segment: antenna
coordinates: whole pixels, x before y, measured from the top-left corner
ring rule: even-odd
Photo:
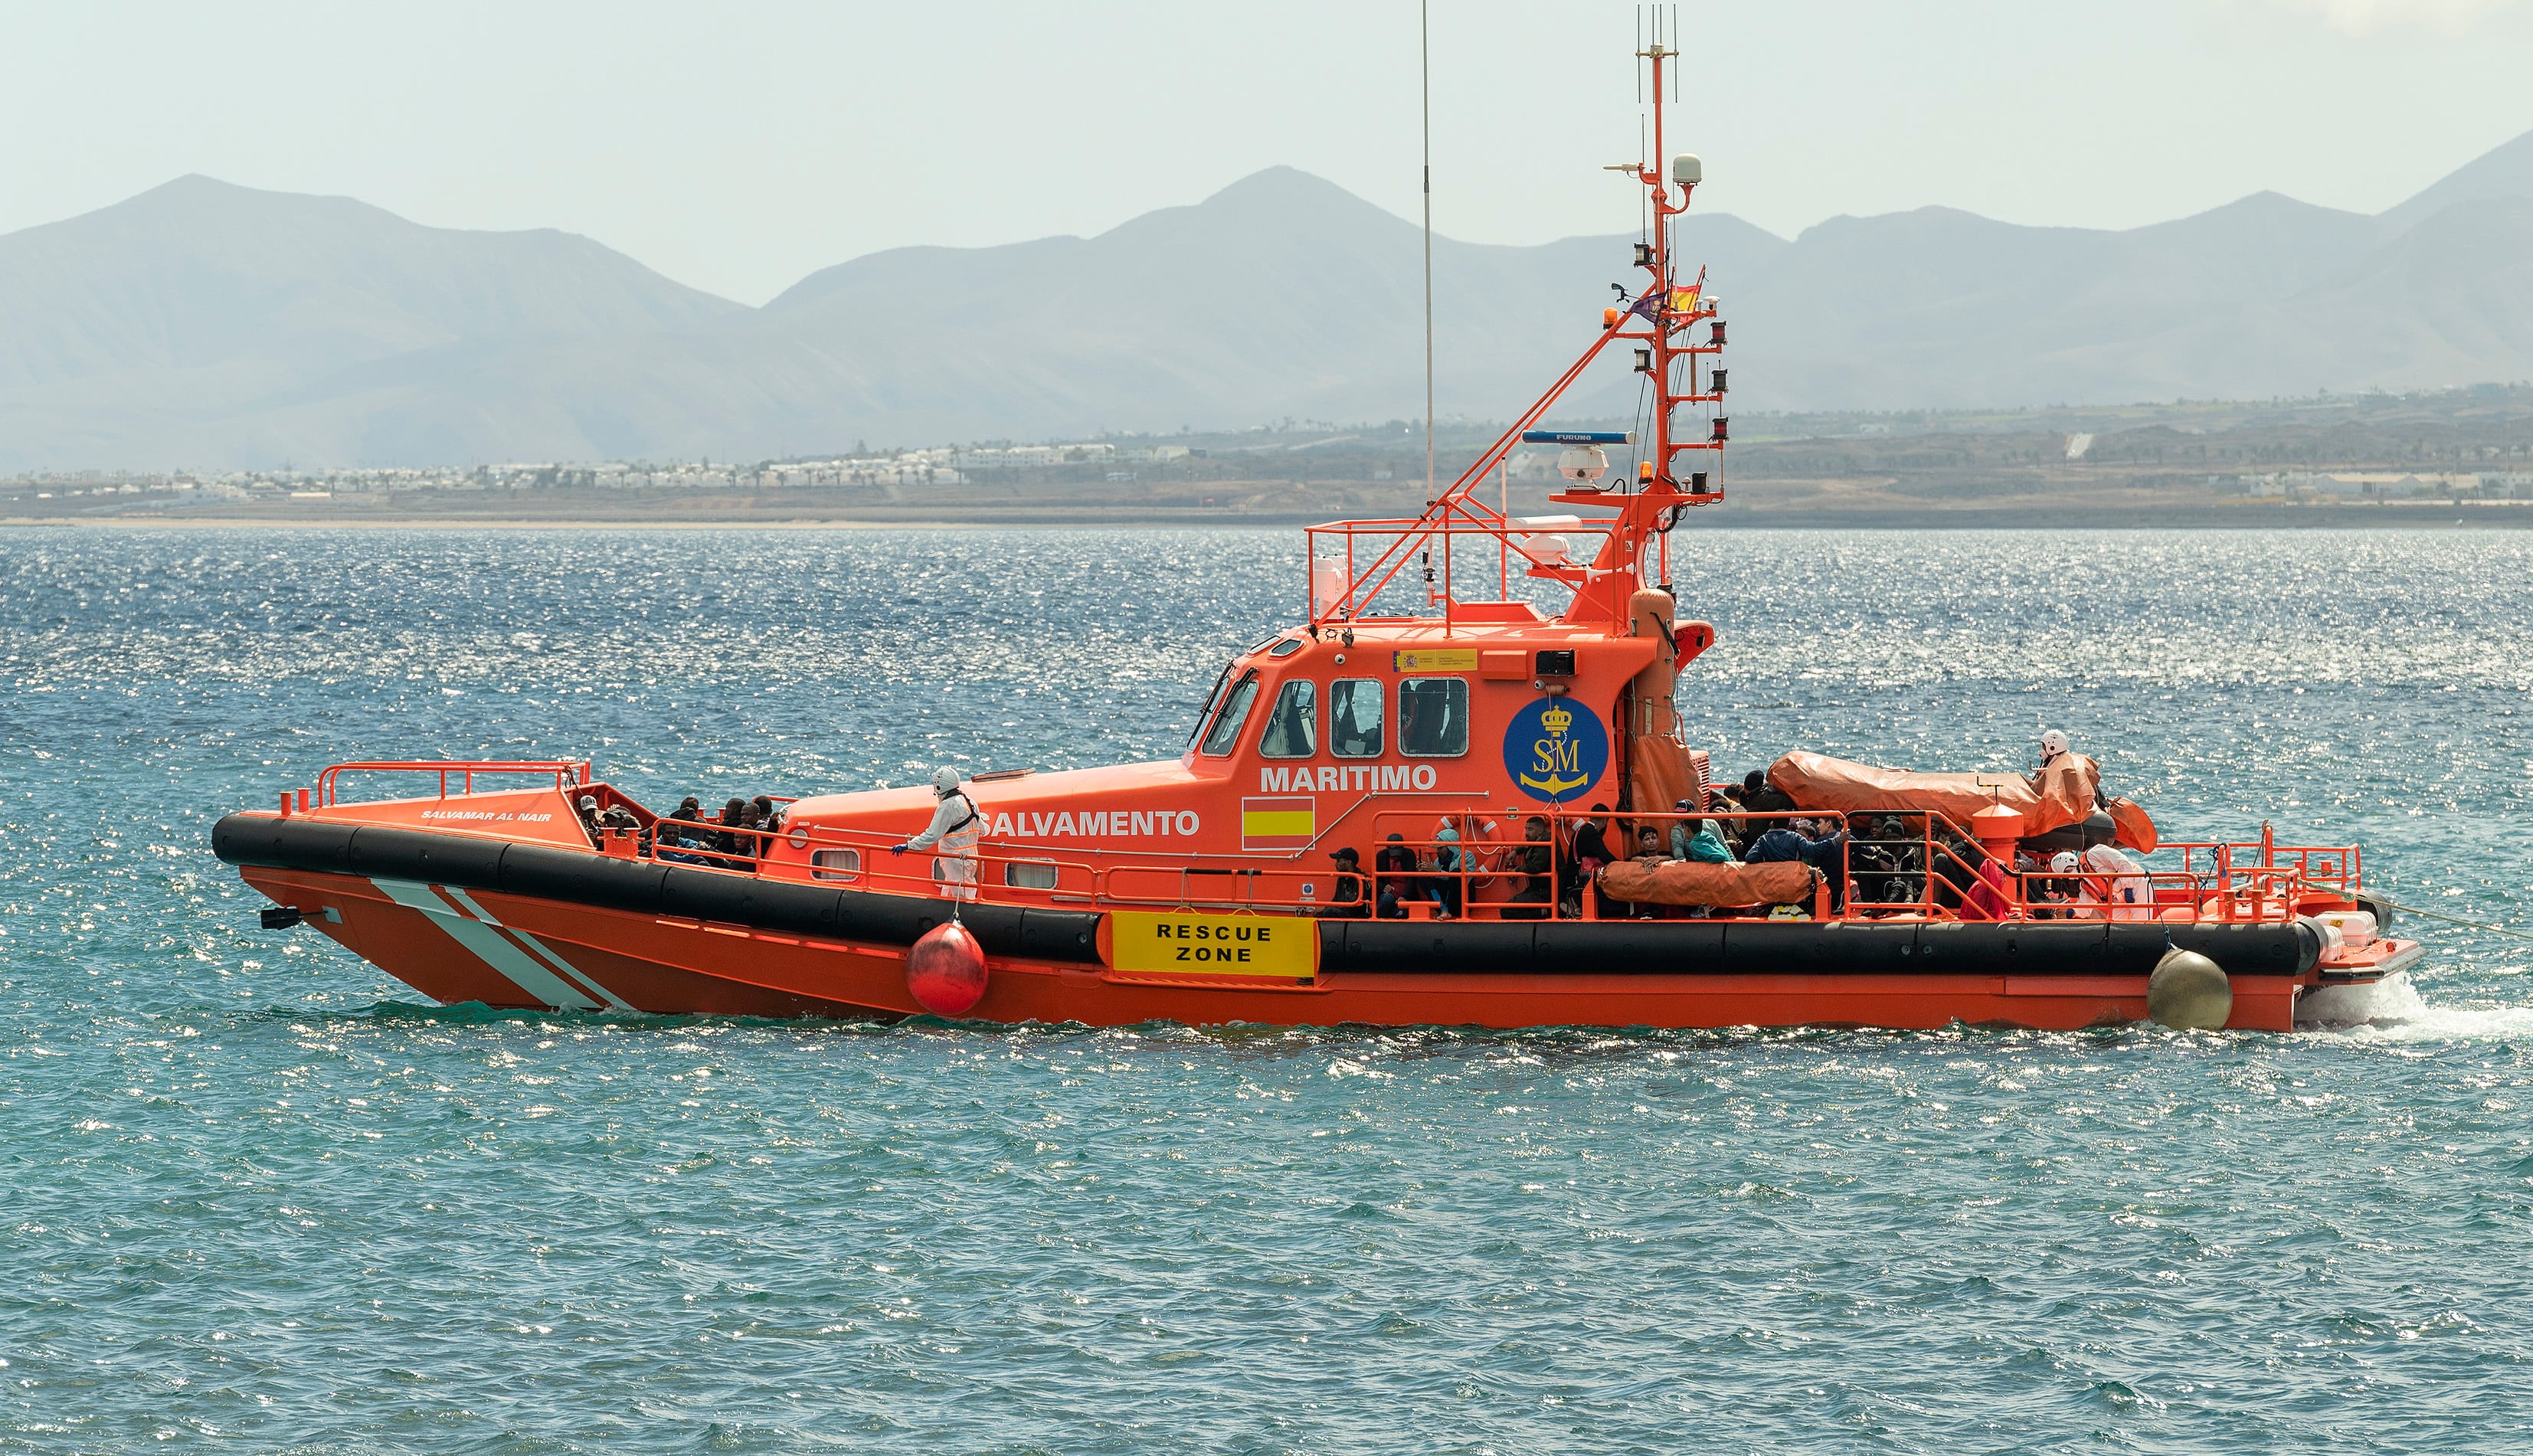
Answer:
[[[1429,510],[1435,497],[1435,372],[1431,201],[1430,52],[1429,22],[1430,0],[1420,0],[1420,70],[1423,146],[1423,198],[1426,388],[1427,398],[1427,500]]]

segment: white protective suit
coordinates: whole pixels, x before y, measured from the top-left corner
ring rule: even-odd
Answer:
[[[2126,921],[2155,919],[2158,913],[2150,883],[2142,864],[2129,854],[2109,844],[2096,844],[2086,850],[2082,861],[2086,872],[2080,903],[2086,907],[2085,917]]]
[[[972,902],[977,899],[977,849],[986,825],[972,800],[963,788],[940,798],[931,822],[924,831],[906,842],[911,850],[937,850],[932,872],[944,898]]]

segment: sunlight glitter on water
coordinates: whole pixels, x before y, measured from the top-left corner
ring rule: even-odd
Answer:
[[[0,533],[0,1149],[18,1170],[0,1195],[0,1445],[426,1450],[1973,1450],[2520,1449],[2532,1364],[2519,1248],[2533,1211],[2533,1033],[2520,942],[2439,925],[2429,961],[2333,1029],[2277,1038],[2123,1029],[2065,1034],[870,1027],[434,1010],[319,939],[257,931],[253,897],[206,852],[209,821],[353,756],[587,756],[644,797],[906,784],[934,762],[1057,766],[1174,755],[1220,661],[1286,619],[1300,592],[1286,533]],[[1692,728],[1737,774],[1791,746],[1951,768],[2020,764],[2041,723],[2066,728],[2176,836],[2256,831],[2366,841],[2367,878],[2401,900],[2512,926],[2532,886],[2525,552],[2502,533],[1711,534],[1683,540],[1690,611],[1722,629],[1682,694]]]

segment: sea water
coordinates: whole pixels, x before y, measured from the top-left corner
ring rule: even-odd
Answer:
[[[256,897],[207,852],[210,823],[356,757],[582,758],[650,803],[917,783],[934,765],[1051,768],[1174,755],[1225,657],[1292,618],[1304,591],[1297,537],[1285,532],[93,531],[0,532],[0,1450],[575,1451],[2506,1451],[2533,1448],[2533,994],[2524,940],[2407,916],[2430,958],[2335,1028],[2296,1034],[1347,1029],[898,1026],[528,1015],[434,1007],[309,930],[259,931]],[[1736,775],[1795,746],[1923,768],[2014,768],[2061,727],[2174,836],[2366,844],[2367,883],[2408,905],[2526,929],[2533,842],[2533,538],[2505,533],[1682,533],[1682,609],[1721,629],[1681,692],[1690,732]]]

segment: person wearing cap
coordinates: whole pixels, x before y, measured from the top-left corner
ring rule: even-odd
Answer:
[[[1338,873],[1325,905],[1309,908],[1306,913],[1319,918],[1368,918],[1373,908],[1365,898],[1359,873],[1361,860],[1358,851],[1351,847],[1340,847],[1329,852],[1329,857]]]
[[[1689,858],[1687,850],[1690,843],[1702,826],[1685,817],[1672,821],[1669,832],[1669,857],[1675,860],[1685,860]],[[1681,799],[1675,802],[1675,813],[1684,816],[1695,812],[1691,800]]]
[[[936,810],[926,830],[891,847],[892,856],[910,850],[936,850],[933,872],[943,897],[960,901],[977,900],[976,854],[985,824],[973,800],[962,787],[962,777],[957,769],[945,765],[934,772],[932,786],[936,796]]]
[[[584,793],[580,795],[574,807],[593,844],[598,844],[603,837],[598,798],[593,794]]]
[[[619,838],[626,838],[637,834],[641,827],[640,818],[631,808],[621,803],[614,803],[605,808],[597,817],[600,825]]]

